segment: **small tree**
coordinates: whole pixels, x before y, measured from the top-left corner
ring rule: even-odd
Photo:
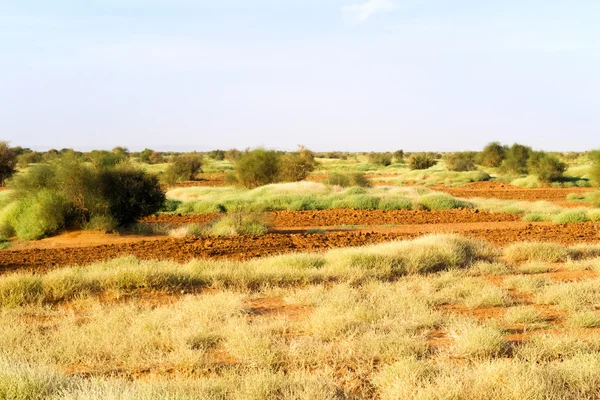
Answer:
[[[236,163],[235,168],[235,173],[239,183],[248,188],[252,188],[276,182],[279,176],[280,160],[280,154],[275,151],[259,148],[251,151],[247,150],[240,157]]]
[[[314,153],[300,145],[299,147],[299,151],[285,154],[280,158],[279,180],[286,182],[295,182],[304,180],[317,166]]]
[[[103,197],[108,204],[108,214],[116,221],[118,225],[127,225],[135,222],[140,218],[147,215],[153,214],[159,211],[163,205],[166,199],[164,193],[161,189],[157,177],[146,173],[142,170],[135,169],[127,165],[121,165],[119,167],[102,171],[99,177],[100,186]]]
[[[408,165],[411,170],[422,170],[427,169],[437,164],[437,160],[431,156],[427,154],[414,154],[409,158]]]
[[[489,167],[499,167],[502,163],[502,162],[506,157],[506,153],[507,149],[506,146],[502,146],[499,142],[492,142],[485,146],[482,152],[478,154],[477,159],[477,163],[484,166]]]
[[[16,171],[17,160],[17,156],[13,150],[9,146],[8,142],[4,141],[0,141],[0,186],[4,186],[6,179],[10,178]]]
[[[518,174],[524,174],[528,173],[528,166],[527,162],[532,153],[531,147],[526,146],[516,143],[507,150],[505,159],[502,163],[501,167],[502,171],[509,173]]]
[[[540,181],[546,183],[550,183],[554,181],[559,180],[566,169],[567,165],[559,160],[556,156],[540,151],[532,152],[527,162],[528,172],[534,175],[537,175]]]
[[[149,164],[151,163],[150,158],[153,153],[153,150],[147,148],[140,152],[139,156],[139,160],[140,162]]]

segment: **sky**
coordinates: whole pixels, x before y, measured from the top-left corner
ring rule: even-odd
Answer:
[[[124,146],[132,150],[201,150],[258,147],[292,150],[301,144],[315,151],[426,151],[478,150],[493,140],[508,144],[517,142],[548,151],[582,151],[600,147],[600,0],[123,0],[0,0],[0,140],[39,150],[64,147],[86,150]]]

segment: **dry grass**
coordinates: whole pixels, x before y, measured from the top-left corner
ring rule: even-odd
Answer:
[[[547,248],[538,244],[524,244],[524,249],[497,251],[484,243],[451,235],[435,235],[416,240],[318,253],[298,253],[238,263],[195,260],[183,265],[124,258],[83,268],[67,268],[36,275],[23,274],[0,276],[0,398],[21,399],[360,399],[420,399],[443,398],[478,399],[593,399],[599,397],[600,341],[593,330],[600,326],[600,316],[594,307],[600,303],[600,285],[596,277],[580,281],[555,282],[543,276],[526,275],[547,270],[593,272],[596,265],[596,247]],[[528,334],[515,340],[513,326],[522,327]],[[521,264],[507,265],[502,260],[512,253]],[[559,315],[556,320],[548,319],[546,314]]]

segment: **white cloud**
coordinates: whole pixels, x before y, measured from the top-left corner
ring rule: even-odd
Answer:
[[[355,22],[363,22],[375,13],[393,10],[396,6],[393,0],[368,0],[361,4],[357,4],[345,6],[341,9],[344,15],[348,20]]]

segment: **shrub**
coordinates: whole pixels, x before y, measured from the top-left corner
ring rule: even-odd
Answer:
[[[25,168],[31,164],[34,164],[42,162],[43,158],[41,153],[33,151],[28,151],[21,154],[17,157],[18,161],[18,165],[22,168]]]
[[[166,199],[163,205],[160,210],[160,211],[165,212],[175,212],[182,203],[182,202],[177,200],[171,199]]]
[[[124,225],[132,223],[144,216],[158,212],[165,202],[165,194],[161,189],[157,177],[152,175],[146,174],[144,171],[125,166],[119,168],[103,171],[100,176],[100,185],[103,198],[107,201],[109,214],[116,220],[118,225]]]
[[[242,153],[242,152],[236,149],[230,149],[225,152],[225,159],[230,162],[233,163],[237,162],[237,160],[241,157]]]
[[[287,153],[281,157],[279,165],[279,180],[285,182],[295,182],[304,180],[317,166],[314,153],[301,146],[298,152]]]
[[[377,153],[373,152],[375,153],[369,153],[368,157],[369,163],[385,166],[387,166],[391,165],[392,161],[392,154],[387,152],[381,153]]]
[[[131,223],[142,217],[158,211],[164,205],[165,197],[155,177],[125,164],[114,167],[93,168],[70,155],[53,161],[50,165],[39,165],[32,167],[29,173],[20,175],[11,181],[11,186],[15,191],[15,206],[16,211],[6,224],[11,226],[19,238],[36,239],[53,234],[63,227],[96,227],[102,225],[107,229]]]
[[[0,141],[0,186],[4,186],[6,180],[14,174],[16,170],[15,168],[17,164],[17,156],[13,150],[9,147],[8,142],[4,141]]]
[[[398,163],[402,163],[404,160],[404,151],[402,150],[396,150],[392,155],[394,162]]]
[[[502,146],[499,142],[492,142],[485,146],[482,152],[477,155],[476,160],[478,164],[488,167],[499,167],[502,163],[506,156],[506,152],[507,150],[506,146]]]
[[[276,182],[279,174],[280,160],[280,155],[275,151],[259,148],[251,151],[245,151],[239,158],[235,166],[235,173],[239,183],[248,188],[254,188]]]
[[[84,228],[85,230],[102,232],[107,233],[116,231],[118,224],[116,220],[112,217],[107,215],[96,215],[91,217],[89,222],[84,224]]]
[[[12,217],[9,222],[13,228],[17,236],[22,239],[33,240],[45,237],[56,233],[64,226],[67,215],[69,211],[69,205],[66,199],[48,190],[42,190],[32,194],[21,200]]]
[[[532,153],[532,148],[516,143],[509,148],[506,153],[506,157],[502,163],[501,167],[502,171],[509,173],[516,174],[526,174],[528,171],[528,167],[527,163]]]
[[[196,153],[190,153],[177,156],[167,169],[164,175],[166,182],[170,184],[173,184],[178,181],[182,181],[195,180],[203,165],[202,156]]]
[[[527,162],[527,168],[529,173],[536,175],[541,182],[550,183],[561,178],[567,167],[567,165],[559,160],[556,156],[540,151],[538,152],[532,152]]]
[[[118,163],[127,161],[128,157],[126,153],[122,152],[111,152],[103,150],[94,150],[89,153],[87,158],[91,162],[94,167],[99,168],[107,168],[116,166]]]
[[[221,150],[213,150],[208,153],[208,157],[214,160],[219,161],[223,161],[225,158],[225,151]]]
[[[414,154],[409,158],[408,165],[411,170],[422,170],[430,168],[437,164],[437,160],[431,156],[426,154]]]
[[[444,194],[433,193],[422,196],[418,200],[418,205],[422,208],[426,210],[446,210],[460,208],[472,208],[471,204],[457,199],[451,196]]]
[[[150,149],[146,148],[139,154],[139,161],[143,163],[150,164],[157,164],[162,163],[164,162],[164,158],[161,153],[154,151]]]
[[[333,172],[329,174],[326,184],[344,187],[354,186],[357,187],[370,187],[371,185],[367,178],[361,173],[340,174]]]
[[[592,163],[589,174],[592,184],[596,187],[600,187],[600,150],[596,150],[591,152],[590,152],[588,156]]]
[[[453,153],[445,157],[446,167],[451,171],[463,172],[466,171],[472,171],[476,170],[475,163],[476,152],[457,152],[457,153]]]

